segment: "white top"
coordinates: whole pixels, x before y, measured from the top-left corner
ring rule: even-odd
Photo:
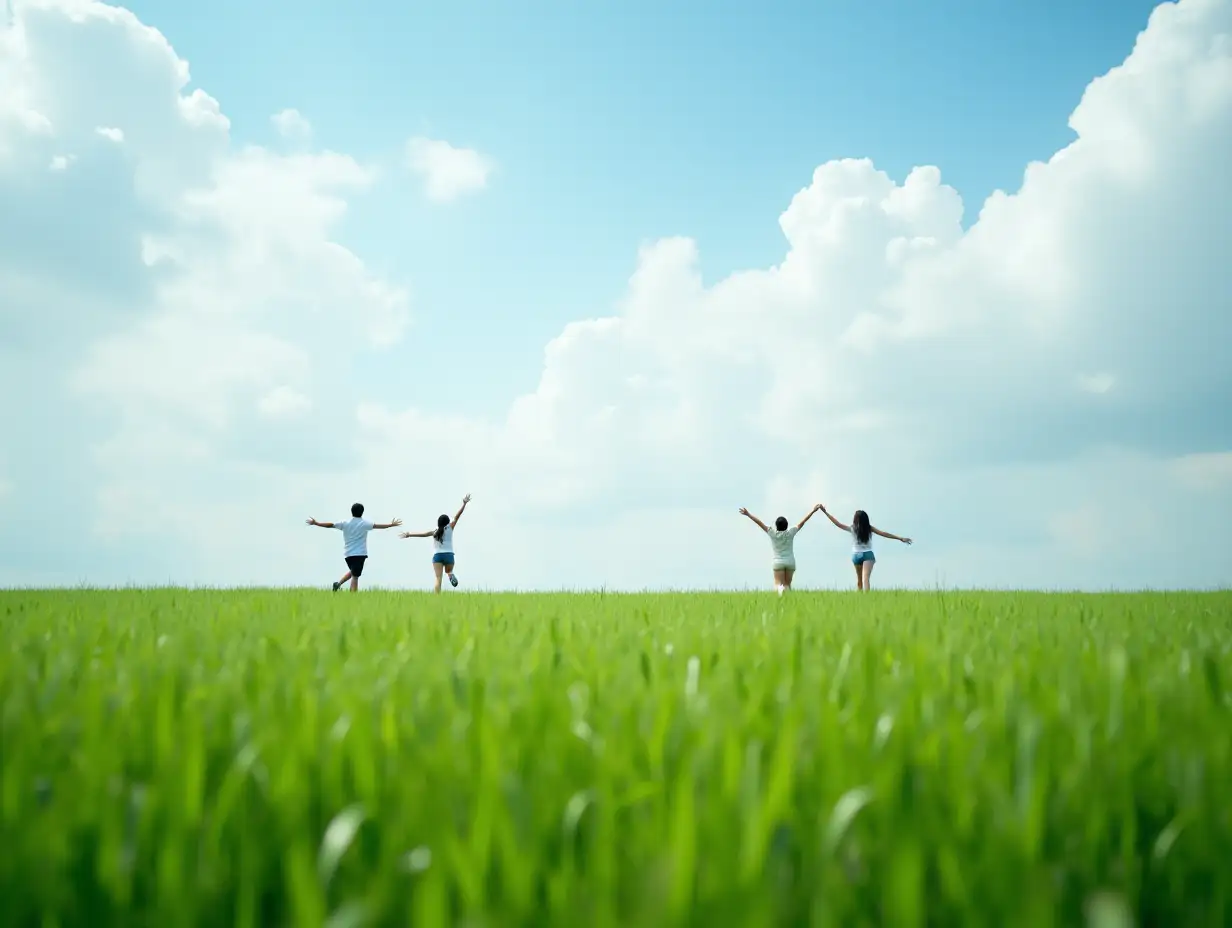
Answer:
[[[794,562],[793,540],[798,531],[798,527],[792,526],[782,532],[772,527],[768,528],[767,532],[773,549],[775,562]]]
[[[438,540],[434,535],[433,537],[434,551],[438,553],[454,553],[453,544],[453,529],[452,525],[445,525],[442,538]]]
[[[345,556],[367,556],[367,535],[374,527],[374,522],[358,517],[353,517],[347,520],[333,523],[333,527],[343,532],[345,548]]]
[[[870,528],[869,539],[867,543],[861,543],[854,527],[852,527],[851,531],[853,546],[853,553],[863,553],[872,551],[872,540],[873,536]]]

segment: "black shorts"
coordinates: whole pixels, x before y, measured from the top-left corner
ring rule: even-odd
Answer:
[[[354,577],[358,578],[362,575],[367,555],[361,555],[357,556],[346,556],[345,561],[351,573]]]

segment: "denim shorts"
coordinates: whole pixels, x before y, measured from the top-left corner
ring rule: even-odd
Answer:
[[[853,552],[852,557],[852,563],[858,566],[865,562],[875,563],[876,559],[874,553],[871,551]]]
[[[451,552],[439,552],[433,555],[433,563],[439,563],[448,566],[452,566],[455,562],[455,555]]]

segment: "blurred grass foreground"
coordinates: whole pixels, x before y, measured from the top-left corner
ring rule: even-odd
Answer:
[[[1232,925],[1232,593],[1091,595],[873,592],[768,594],[526,595],[157,590],[0,593],[0,923],[7,926],[444,926],[1013,925]]]

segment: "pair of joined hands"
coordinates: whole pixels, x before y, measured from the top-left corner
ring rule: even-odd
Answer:
[[[811,512],[826,512],[824,505],[820,503],[816,503]],[[740,515],[749,516],[750,514],[749,509],[742,507],[738,511]]]

